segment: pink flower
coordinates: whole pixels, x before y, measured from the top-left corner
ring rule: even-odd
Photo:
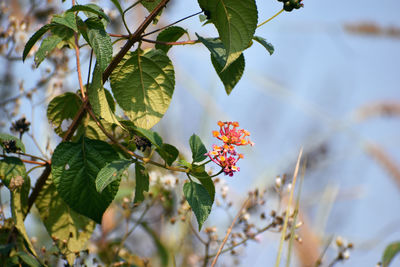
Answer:
[[[255,144],[246,137],[250,136],[249,132],[243,129],[238,129],[240,123],[236,122],[223,122],[219,121],[218,124],[220,127],[220,131],[213,131],[213,136],[222,141],[223,142],[222,146],[213,145],[213,150],[205,154],[211,159],[211,160],[223,168],[225,175],[233,176],[234,172],[241,170],[236,165],[238,160],[244,157],[243,154],[237,153],[235,146],[251,145],[252,146]]]

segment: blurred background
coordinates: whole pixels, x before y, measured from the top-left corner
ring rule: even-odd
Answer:
[[[205,226],[217,226],[222,237],[249,192],[257,188],[261,191],[274,186],[277,176],[292,176],[300,148],[304,148],[303,159],[307,159],[300,203],[300,212],[304,225],[299,232],[304,244],[296,246],[297,257],[293,260],[293,266],[308,266],[319,257],[331,240],[339,236],[355,245],[343,266],[375,266],[380,260],[385,247],[392,242],[400,240],[400,120],[399,70],[400,54],[400,19],[397,0],[375,1],[369,0],[335,1],[306,0],[302,9],[283,13],[257,30],[256,35],[266,38],[276,49],[272,56],[257,42],[245,51],[246,67],[242,78],[228,97],[211,63],[209,51],[201,44],[173,47],[169,55],[174,63],[176,75],[176,87],[170,107],[162,120],[154,129],[162,134],[164,141],[176,145],[182,153],[189,157],[188,139],[194,133],[198,134],[209,149],[214,142],[210,131],[217,130],[217,121],[238,121],[242,127],[250,131],[254,147],[242,149],[246,159],[240,161],[240,172],[233,177],[224,178],[229,189],[228,198],[234,205],[229,211],[215,207]],[[72,51],[47,60],[37,69],[32,68],[32,57],[22,63],[20,59],[24,43],[35,30],[48,19],[46,12],[57,13],[70,7],[69,1],[13,1],[1,0],[16,18],[26,15],[34,2],[36,12],[42,11],[31,24],[27,36],[23,29],[15,34],[15,47],[4,47],[5,39],[0,39],[2,47],[0,62],[0,108],[1,131],[8,133],[11,121],[24,115],[31,123],[31,137],[25,136],[23,141],[31,154],[48,154],[60,141],[48,123],[45,112],[49,99],[65,91],[74,91],[78,88]],[[260,235],[257,241],[250,240],[245,248],[238,248],[240,266],[272,266],[278,250],[280,234],[268,232]],[[173,0],[168,6],[157,27],[168,24],[200,10],[196,1]],[[189,29],[190,38],[196,38],[195,32],[207,37],[217,36],[212,25],[203,26],[197,15],[177,25]],[[259,23],[274,15],[283,7],[279,1],[258,1]],[[143,9],[128,13],[129,23],[133,25],[140,23],[147,12]],[[267,202],[263,207],[265,214],[276,208],[277,198],[272,191],[270,199],[267,190],[265,197]],[[100,5],[118,21],[118,17],[110,1],[99,1]],[[333,242],[326,251],[326,264],[338,254]],[[115,22],[108,27],[108,32],[125,33],[119,22]],[[220,266],[232,266],[229,253],[220,256]],[[82,53],[83,69],[87,73],[88,54]],[[1,17],[3,30],[7,28],[5,13]],[[400,266],[400,256],[393,260],[392,266]],[[129,7],[130,1],[120,1],[124,7]],[[63,66],[68,66],[72,72],[63,72]],[[3,203],[8,194],[1,190]],[[32,179],[41,172],[32,172]],[[37,228],[29,226],[32,233]],[[78,1],[83,5],[90,1]]]

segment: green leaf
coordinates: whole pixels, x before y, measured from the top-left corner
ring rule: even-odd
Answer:
[[[100,20],[96,17],[92,17],[87,19],[84,23],[86,24],[87,28],[87,33],[89,44],[93,49],[95,56],[96,54],[97,63],[102,73],[105,70],[111,61],[113,52],[112,47],[112,42],[110,37],[105,30],[104,26]]]
[[[384,253],[382,257],[382,267],[388,267],[394,258],[394,257],[400,253],[400,242],[395,242],[390,244],[385,248],[385,249]]]
[[[53,27],[54,27],[54,24],[46,24],[33,34],[26,44],[24,48],[22,60],[24,61],[32,48],[39,39],[49,30]]]
[[[214,203],[215,197],[215,186],[213,181],[210,176],[210,178],[203,179],[199,179],[200,183],[202,184],[209,194],[211,198],[212,202],[213,203]]]
[[[96,180],[96,188],[99,193],[100,193],[111,183],[117,180],[120,181],[122,176],[127,169],[132,163],[132,160],[121,159],[109,163],[104,167],[103,167],[97,175]]]
[[[118,65],[111,75],[111,87],[117,102],[136,126],[146,129],[151,129],[162,117],[169,107],[174,89],[175,83],[174,71],[172,63],[165,53],[160,50],[149,50],[145,51],[137,51],[128,53]]]
[[[20,251],[16,253],[16,254],[24,263],[31,267],[39,267],[43,266],[38,262],[36,258],[29,254],[23,251]]]
[[[182,159],[181,158],[178,162],[178,164],[189,169],[192,168],[192,164]]]
[[[78,32],[77,24],[76,23],[75,14],[71,12],[66,12],[60,15],[53,15],[52,20],[50,20],[54,23],[57,23],[65,26],[71,29],[75,32]]]
[[[203,224],[208,217],[211,211],[212,204],[212,200],[207,190],[200,184],[193,182],[184,183],[183,190],[184,195],[192,209],[195,214],[199,227],[199,232]]]
[[[73,37],[73,31],[70,29],[62,25],[57,25],[51,29],[52,35],[49,36],[43,40],[38,50],[35,55],[35,61],[36,69],[40,64],[52,51],[55,48],[63,41],[67,41],[71,38]]]
[[[111,146],[105,142],[86,138],[82,138],[79,142],[75,143],[69,142],[64,142],[58,145],[54,152],[52,159],[52,176],[58,192],[63,199],[73,210],[90,218],[101,224],[101,219],[104,212],[115,196],[118,190],[119,184],[118,180],[113,182],[100,193],[97,192],[95,182],[98,172],[108,163],[119,159],[119,156]]]
[[[242,54],[226,68],[224,70],[223,65],[218,64],[220,63],[211,54],[211,60],[214,67],[219,77],[223,83],[224,84],[226,93],[229,95],[235,86],[241,78],[243,74],[245,66],[245,60],[243,54]]]
[[[193,134],[190,138],[189,142],[192,153],[192,156],[193,162],[200,162],[206,159],[208,157],[204,154],[208,153],[206,148],[199,137],[197,135]]]
[[[161,260],[161,266],[168,266],[169,259],[168,252],[166,248],[162,243],[160,239],[157,235],[155,231],[148,226],[145,222],[142,222],[141,225],[146,232],[152,237],[154,243],[155,243],[159,256]]]
[[[235,61],[248,46],[252,39],[257,26],[257,20],[258,16],[256,3],[255,0],[198,0],[200,6],[204,11],[208,11],[210,20],[215,26],[224,45],[227,51],[227,59],[224,68],[225,68]]]
[[[20,158],[14,157],[6,157],[0,160],[0,178],[6,187],[12,191],[16,188],[20,187],[19,184],[21,184],[25,183],[26,170],[24,165]]]
[[[204,165],[200,165],[192,164],[190,172],[190,176],[191,175],[199,179],[199,180],[204,179],[211,179],[211,177],[209,175],[205,170],[205,166]]]
[[[136,184],[135,191],[134,203],[142,202],[144,199],[143,191],[144,193],[144,191],[148,192],[149,188],[149,176],[146,169],[145,168],[141,163],[137,162],[135,165]]]
[[[130,129],[134,129],[135,131],[136,132],[145,137],[154,145],[158,148],[160,149],[163,144],[163,142],[161,136],[156,132],[138,127],[134,126]]]
[[[16,145],[17,148],[23,152],[25,152],[25,147],[21,140],[18,138],[14,136],[8,134],[2,133],[0,133],[0,146],[4,149],[3,141],[4,142],[11,141],[11,140],[15,141]]]
[[[82,11],[92,13],[97,15],[103,18],[107,21],[109,22],[110,21],[107,15],[103,12],[101,8],[96,5],[92,4],[88,4],[86,5],[75,5],[66,11],[67,12],[71,12]]]
[[[65,131],[62,129],[65,123],[72,120],[75,116],[81,106],[82,102],[78,95],[70,92],[67,92],[63,94],[56,97],[51,100],[47,109],[47,117],[50,124],[55,128],[55,132],[61,137],[65,134],[66,130]]]
[[[92,82],[89,87],[89,91],[88,93],[89,97],[89,101],[92,107],[95,114],[109,123],[113,123],[120,126],[120,124],[117,118],[114,113],[115,105],[110,107],[110,102],[114,104],[114,102],[110,93],[107,97],[107,93],[103,87],[102,74],[103,71],[100,68],[98,64],[96,64],[93,74],[93,78]]]
[[[9,181],[8,187],[11,192],[11,210],[12,216],[15,226],[20,234],[23,238],[28,248],[30,253],[37,257],[37,255],[28,235],[24,224],[24,220],[26,216],[27,209],[28,203],[28,197],[30,189],[30,180],[26,173],[25,168],[21,161],[17,158],[13,158],[13,162],[9,162],[1,161],[0,171],[3,173],[4,169],[8,170],[7,176],[12,178]],[[0,178],[4,175],[0,174]],[[19,163],[15,163],[19,160]],[[9,165],[6,167],[3,165]]]
[[[157,148],[156,150],[159,154],[165,161],[167,164],[168,165],[172,165],[179,155],[179,152],[177,148],[172,145],[168,144],[162,144],[161,148]]]
[[[141,3],[149,12],[152,12],[157,5],[162,1],[160,0],[142,0]]]
[[[204,38],[196,34],[199,40],[200,41],[207,47],[210,52],[212,57],[219,63],[219,65],[225,66],[226,64],[227,56],[227,52],[224,46],[224,45],[219,38]]]
[[[188,32],[184,29],[180,27],[176,26],[172,26],[162,31],[157,37],[157,41],[166,42],[174,42],[176,41],[184,35],[184,34]],[[155,46],[156,50],[157,49],[163,50],[166,54],[172,46],[170,45],[166,45],[157,43]]]
[[[38,50],[35,55],[35,60],[34,58],[36,68],[39,67],[40,63],[44,60],[53,49],[57,47],[57,46],[62,40],[63,39],[59,36],[55,35],[50,35],[52,36],[49,36],[43,40]]]
[[[45,226],[49,235],[57,239],[56,245],[63,255],[67,256],[68,263],[72,266],[75,259],[75,254],[85,249],[88,241],[95,227],[95,223],[88,218],[73,211],[63,200],[58,193],[54,184],[53,183],[51,178],[49,177],[46,182],[35,201],[35,205],[39,211],[39,215]],[[64,239],[68,242],[66,244],[62,243]]]
[[[253,39],[254,40],[258,42],[259,43],[264,46],[271,56],[274,52],[274,48],[273,45],[267,42],[265,38],[257,36],[254,36]]]

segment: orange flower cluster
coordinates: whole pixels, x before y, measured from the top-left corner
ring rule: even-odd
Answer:
[[[250,145],[252,146],[255,144],[246,137],[250,136],[249,132],[243,129],[238,129],[240,123],[236,122],[223,122],[219,121],[218,124],[220,127],[220,131],[213,131],[213,136],[222,141],[223,143],[221,146],[213,145],[213,150],[206,154],[211,160],[223,168],[225,175],[233,176],[234,172],[241,170],[236,165],[238,160],[244,157],[243,154],[237,153],[236,146]]]

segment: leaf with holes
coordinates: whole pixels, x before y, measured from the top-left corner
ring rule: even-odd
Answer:
[[[174,89],[175,83],[174,71],[172,63],[165,53],[160,50],[148,50],[144,51],[137,51],[128,53],[113,72],[110,81],[112,90],[117,102],[136,126],[146,129],[149,129],[159,122],[169,107]]]
[[[75,254],[85,249],[94,229],[95,225],[94,221],[93,221],[88,218],[73,211],[63,200],[58,193],[50,177],[46,182],[35,201],[35,205],[39,211],[39,215],[45,226],[47,231],[51,237],[55,237],[58,241],[55,243],[59,250],[66,256],[68,263],[72,266],[76,257]],[[67,240],[66,245],[61,241]]]
[[[134,203],[143,202],[144,198],[143,192],[148,192],[149,188],[149,176],[146,169],[141,163],[137,162],[135,165],[136,184],[135,191]]]
[[[197,221],[199,226],[199,232],[203,224],[206,220],[211,212],[212,204],[212,200],[208,192],[203,185],[193,182],[189,182],[184,184],[183,188],[183,192],[185,197],[196,216]]]
[[[235,0],[198,0],[200,7],[209,14],[210,21],[214,24],[225,47],[227,52],[227,59],[224,68],[225,68],[235,61],[248,46],[252,39],[257,26],[258,13],[255,0],[243,0],[239,1]]]
[[[58,193],[63,199],[73,210],[90,218],[101,224],[101,219],[104,212],[114,198],[119,188],[119,181],[117,180],[108,185],[101,193],[97,193],[95,182],[98,173],[108,163],[119,159],[118,155],[111,145],[105,142],[86,138],[82,138],[79,142],[75,143],[69,142],[64,142],[58,145],[54,152],[52,159],[52,172],[53,181],[57,188]]]
[[[78,95],[70,92],[67,92],[63,94],[56,97],[51,100],[48,106],[47,111],[47,117],[50,124],[55,127],[55,131],[58,135],[62,137],[65,133],[67,129],[68,123],[72,122],[72,120],[75,116],[81,106],[82,102]]]
[[[164,42],[175,42],[181,38],[185,33],[187,34],[186,30],[180,27],[176,26],[172,26],[162,31],[157,37],[157,41]],[[156,49],[160,49],[167,53],[172,46],[170,45],[166,45],[158,43],[155,46]]]
[[[273,45],[267,42],[265,38],[257,36],[254,36],[253,39],[254,40],[256,41],[266,48],[266,49],[269,53],[271,56],[274,52],[274,48]]]
[[[192,153],[192,156],[193,162],[200,162],[206,159],[208,157],[204,154],[208,153],[206,148],[199,137],[196,135],[194,134],[190,137],[189,142]]]
[[[109,163],[104,167],[103,167],[97,175],[96,180],[96,188],[99,193],[100,193],[111,183],[117,180],[120,181],[122,176],[124,173],[132,163],[132,160],[122,159],[121,160],[117,160]]]

